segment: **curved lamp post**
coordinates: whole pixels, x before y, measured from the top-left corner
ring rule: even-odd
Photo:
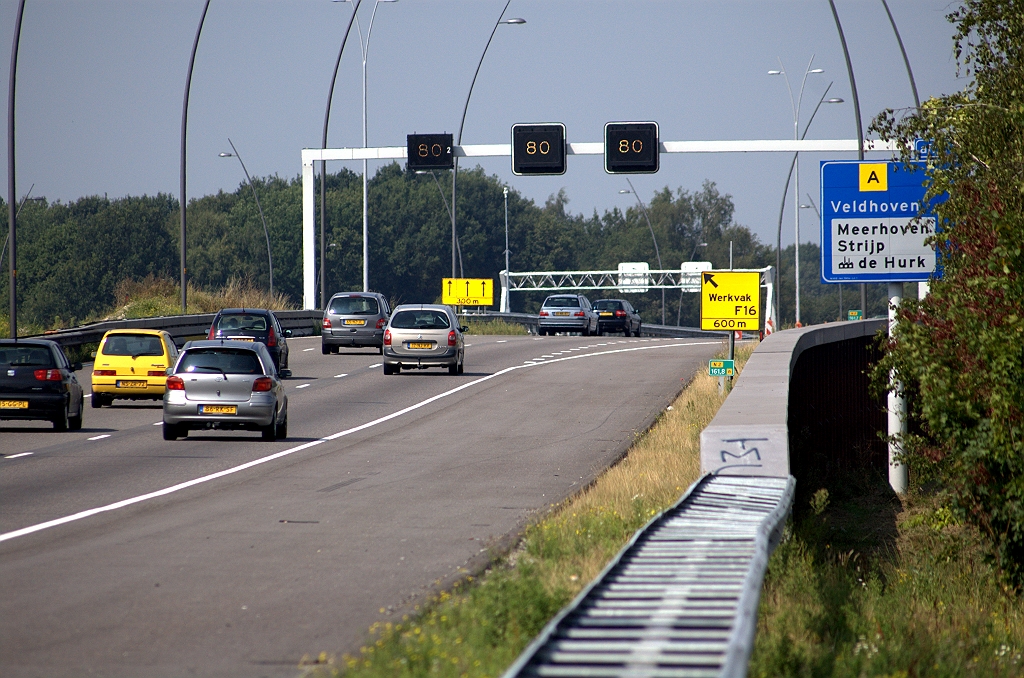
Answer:
[[[320,303],[320,308],[326,308],[326,280],[325,276],[326,264],[326,237],[327,221],[325,196],[326,192],[325,180],[326,172],[326,161],[321,160],[320,187],[320,269],[319,273]],[[326,149],[329,118],[335,85],[342,57],[353,22],[362,0],[355,0],[353,11],[342,39],[331,80],[324,119],[321,148]]]
[[[417,170],[414,172],[418,175],[431,175],[438,190],[446,211],[451,219],[452,215],[452,212],[448,204],[447,199],[433,170]],[[458,260],[460,277],[464,275],[463,263],[462,260],[461,247],[456,239],[456,244],[458,252]]]
[[[469,103],[482,63],[496,31],[499,25],[505,24],[510,25],[521,25],[526,23],[526,19],[518,18],[513,18],[506,20],[501,20],[511,1],[508,0],[493,28],[489,38],[478,62],[464,106],[456,144],[461,146],[464,126]],[[455,156],[452,178],[452,196],[451,207],[452,229],[452,277],[455,277],[456,265],[457,234],[456,227],[456,190],[458,166],[458,156]]]
[[[269,234],[263,212],[251,178],[239,154],[230,139],[228,138],[229,143],[232,148],[233,153],[223,152],[219,153],[219,157],[236,157],[240,163],[254,197],[261,219],[266,239],[268,257],[269,275],[269,291],[272,298],[274,294],[273,287],[273,269]]]
[[[660,253],[651,222],[644,204],[635,190],[629,178],[627,176],[627,182],[630,186],[630,190],[620,190],[619,194],[628,194],[632,193],[635,196],[649,228],[654,246],[659,269],[664,270],[660,257]],[[665,289],[662,287],[661,291],[662,295],[661,312],[661,324],[665,325]]]
[[[16,197],[15,160],[15,109],[16,77],[22,20],[24,11],[25,0],[20,0],[16,20],[10,66],[8,108],[8,200],[10,259],[9,268],[9,318],[10,338],[17,340],[16,254],[16,230],[17,212],[15,208]]]

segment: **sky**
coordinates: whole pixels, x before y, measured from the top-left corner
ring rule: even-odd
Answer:
[[[845,103],[821,106],[807,136],[820,139],[856,138],[851,92],[840,42],[827,0],[512,0],[503,17],[526,19],[526,24],[498,26],[471,96],[463,137],[463,144],[509,143],[512,123],[564,122],[569,142],[601,142],[606,121],[658,121],[662,141],[792,139],[794,114],[784,78],[767,72],[785,68],[796,97],[809,64],[825,73],[807,75],[800,114],[801,130],[825,90]],[[203,5],[202,0],[26,0],[19,55],[16,102],[16,194],[69,202],[88,195],[178,194],[182,102],[190,52]],[[301,148],[319,148],[331,74],[353,4],[328,0],[212,0],[197,51],[188,112],[187,197],[235,190],[246,179],[235,159],[218,157],[233,142],[251,175],[293,178],[301,174]],[[456,133],[475,67],[506,0],[401,0],[378,5],[366,55],[368,146],[404,146],[408,133]],[[662,154],[659,173],[629,177],[645,202],[664,187],[695,192],[708,180],[734,200],[736,222],[750,228],[763,242],[774,243],[790,153],[734,153],[730,154]],[[851,52],[864,126],[883,108],[913,108],[913,97],[899,47],[880,0],[835,0]],[[909,57],[921,99],[962,90],[966,82],[957,76],[948,14],[957,4],[936,0],[888,0]],[[624,175],[606,175],[601,156],[571,156],[564,176],[514,177],[508,157],[479,159],[485,171],[540,204],[563,188],[572,212],[585,214],[635,205]],[[362,146],[362,55],[355,27],[344,52],[331,110],[328,147]],[[800,158],[801,203],[817,202],[820,160],[855,158],[855,154],[806,154]],[[10,55],[18,1],[0,0],[0,53]],[[801,242],[819,242],[819,227],[812,209],[801,213]],[[783,247],[795,240],[792,186],[781,231]],[[358,14],[364,41],[375,1],[364,0]],[[0,92],[9,90],[9,61],[0,70]],[[345,165],[359,172],[360,162],[329,164],[329,172]],[[8,175],[6,161],[0,169],[5,200]],[[6,131],[7,105],[0,112]]]

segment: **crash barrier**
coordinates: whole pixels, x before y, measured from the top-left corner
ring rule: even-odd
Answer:
[[[723,339],[728,336],[728,332],[715,332],[701,330],[697,328],[659,325],[641,324],[641,336],[677,338],[718,338]],[[465,320],[480,322],[502,321],[524,325],[531,334],[537,334],[539,326],[538,316],[533,314],[489,312],[477,313],[467,312],[459,315]]]
[[[73,347],[99,342],[105,332],[115,329],[154,329],[167,331],[179,346],[189,339],[207,335],[216,313],[170,316],[124,320],[109,320],[73,328],[48,332],[33,337],[53,340],[65,347]],[[323,315],[322,311],[275,311],[283,330],[292,330],[293,336],[308,336],[318,334]]]
[[[885,423],[884,407],[868,388],[867,369],[875,357],[873,336],[885,327],[885,319],[814,326],[772,334],[757,346],[727,399],[701,437],[702,476],[675,505],[643,527],[598,578],[542,631],[504,676],[745,676],[753,647],[760,593],[767,562],[793,505],[803,469],[792,475],[790,469],[827,460],[834,466],[873,462],[877,454],[863,446]]]

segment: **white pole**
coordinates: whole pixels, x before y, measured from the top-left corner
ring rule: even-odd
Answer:
[[[310,310],[317,308],[315,297],[315,239],[314,235],[315,227],[315,201],[313,175],[313,161],[304,159],[302,165],[302,201],[303,205],[302,226],[303,282],[303,309]]]
[[[505,269],[503,273],[503,278],[502,293],[500,305],[500,312],[505,313],[510,312],[509,295],[509,281],[508,274],[510,269],[509,260],[509,254],[508,211],[507,199],[508,197],[508,188],[503,186],[504,205],[505,227]]]
[[[903,436],[907,433],[906,412],[906,401],[900,393],[902,386],[895,378],[895,373],[891,373],[890,378],[892,389],[887,396],[888,424],[888,436]],[[896,441],[891,441],[888,450],[889,472],[889,484],[897,494],[904,494],[907,490],[909,482],[908,477],[908,470],[905,464],[898,460],[902,453],[902,445]],[[896,315],[903,296],[903,283],[888,283],[889,307],[889,335],[892,339],[896,321]]]

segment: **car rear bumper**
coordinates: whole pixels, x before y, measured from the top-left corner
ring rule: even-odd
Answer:
[[[601,331],[623,331],[630,327],[630,323],[628,319],[620,319],[616,320],[612,319],[607,320],[603,319],[599,319],[599,327]]]
[[[332,347],[336,346],[340,347],[345,346],[367,346],[382,347],[384,329],[378,330],[374,329],[372,330],[333,330],[329,333],[323,333],[321,337],[323,345]]]
[[[66,406],[68,401],[68,395],[63,393],[39,394],[11,394],[5,393],[0,395],[0,401],[28,401],[28,408],[0,408],[0,420],[48,420],[60,414]]]
[[[166,392],[166,376],[156,377],[130,377],[122,375],[117,377],[92,377],[92,392],[110,395],[116,398],[137,399],[159,399]],[[126,387],[117,385],[117,381],[147,381],[147,387]]]
[[[421,356],[396,353],[391,347],[385,346],[383,352],[384,364],[390,367],[420,368],[431,367],[449,367],[458,364],[458,347],[450,347],[443,353]]]
[[[538,321],[539,328],[547,330],[578,331],[587,328],[590,324],[589,319],[584,317],[578,318],[566,317],[550,318],[540,317]]]
[[[190,429],[217,428],[230,429],[248,429],[252,430],[269,425],[274,418],[275,404],[273,400],[262,402],[223,402],[186,400],[182,402],[169,402],[165,397],[163,409],[163,420],[165,424],[184,426]],[[218,414],[214,415],[199,414],[199,404],[236,405],[237,413],[233,415]]]

